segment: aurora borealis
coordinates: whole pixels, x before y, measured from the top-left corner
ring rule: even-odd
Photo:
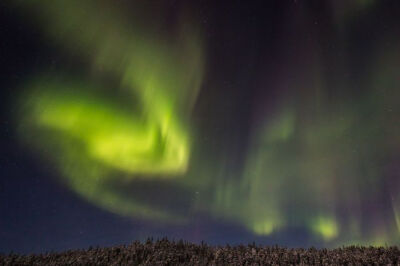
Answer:
[[[268,4],[167,1],[163,2],[103,1],[7,1],[4,8],[8,23],[19,23],[28,28],[11,35],[10,47],[24,33],[38,52],[29,54],[30,43],[20,43],[16,51],[23,51],[41,63],[17,64],[13,69],[23,69],[16,79],[2,82],[9,90],[4,112],[10,129],[3,143],[10,155],[16,148],[36,170],[34,177],[23,171],[17,176],[28,175],[30,182],[56,182],[64,193],[84,206],[94,206],[97,212],[110,214],[115,221],[123,220],[132,223],[131,238],[142,238],[151,234],[178,235],[192,241],[209,241],[217,243],[251,241],[280,245],[337,247],[350,244],[371,245],[400,244],[400,39],[398,34],[400,6],[394,1],[272,1]],[[3,186],[24,186],[24,178],[8,179],[12,170],[2,170]],[[0,224],[0,232],[8,232],[12,218]],[[1,207],[13,218],[12,208],[7,204]],[[17,241],[13,244],[16,249],[30,250]],[[82,243],[97,243],[88,234]],[[86,213],[76,219],[93,219]],[[41,243],[33,237],[29,243]],[[219,226],[236,229],[219,230]],[[62,222],[53,228],[63,228]],[[141,222],[140,230],[133,227]],[[49,249],[50,242],[41,249]]]

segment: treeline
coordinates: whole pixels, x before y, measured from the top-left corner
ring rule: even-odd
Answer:
[[[99,247],[91,247],[86,250],[69,250],[65,252],[27,255],[9,254],[8,255],[0,254],[0,265],[237,265],[296,264],[308,265],[312,264],[325,265],[376,265],[400,265],[400,252],[399,247],[374,247],[352,246],[333,249],[300,248],[292,249],[276,246],[258,246],[254,244],[234,246],[210,246],[205,243],[195,244],[183,241],[170,241],[165,238],[154,241],[150,238],[143,243],[136,241],[129,245],[103,248]]]

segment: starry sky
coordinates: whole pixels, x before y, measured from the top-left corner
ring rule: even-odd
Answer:
[[[377,0],[197,1],[172,0],[160,1],[93,0],[83,1],[7,1],[0,3],[1,62],[0,99],[0,252],[29,253],[125,244],[138,240],[165,237],[215,245],[250,243],[291,247],[338,247],[344,245],[399,245],[400,238],[400,2],[393,0]]]

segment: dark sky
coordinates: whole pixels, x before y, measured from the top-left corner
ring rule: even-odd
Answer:
[[[170,238],[214,244],[260,243],[297,247],[333,247],[351,244],[374,245],[394,245],[400,243],[400,31],[400,3],[394,0],[197,1],[146,1],[103,1],[66,1],[55,3],[11,1],[0,2],[0,101],[0,214],[0,253],[29,253],[113,245],[166,236]]]

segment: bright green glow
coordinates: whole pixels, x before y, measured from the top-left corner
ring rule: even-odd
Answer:
[[[321,235],[322,237],[325,241],[329,241],[337,237],[338,235],[338,226],[335,220],[332,218],[320,216],[321,217],[318,217],[312,222],[311,227],[313,231],[317,234]]]
[[[134,13],[126,14],[114,4],[103,1],[82,1],[72,0],[55,2],[31,1],[14,1],[13,4],[20,6],[37,15],[37,20],[49,37],[67,51],[80,56],[92,63],[91,78],[98,83],[97,77],[107,76],[115,78],[113,95],[125,99],[127,103],[119,105],[117,99],[106,99],[100,96],[104,88],[77,83],[57,81],[48,82],[46,77],[25,85],[31,91],[22,96],[21,135],[25,142],[43,153],[45,158],[52,158],[70,187],[85,198],[106,209],[119,214],[175,221],[181,221],[182,217],[171,217],[167,210],[161,210],[157,207],[148,206],[112,187],[125,182],[128,186],[137,179],[149,179],[176,178],[187,172],[191,150],[188,119],[199,89],[202,78],[203,64],[202,46],[196,29],[186,20],[182,20],[174,38],[153,27],[158,23],[142,24],[142,6],[138,3]],[[160,20],[159,26],[164,19],[159,14],[151,17],[152,21]]]
[[[48,21],[46,28],[49,34],[72,49],[94,58],[94,65],[122,78],[121,83],[127,90],[126,95],[141,102],[146,124],[141,122],[142,116],[131,123],[125,122],[126,118],[94,106],[73,106],[69,103],[60,104],[54,111],[42,114],[41,123],[52,128],[62,128],[74,135],[78,135],[86,143],[89,154],[112,166],[134,173],[140,172],[149,173],[183,173],[187,168],[189,153],[188,135],[183,123],[193,103],[201,82],[202,72],[202,56],[199,41],[193,29],[184,29],[178,42],[166,42],[157,38],[158,33],[131,27],[125,24],[122,12],[104,3],[98,5],[98,1],[69,1],[48,3],[40,8],[40,18]],[[157,162],[157,166],[146,158],[157,149],[162,149],[163,158]],[[84,10],[93,10],[92,4],[96,6],[96,11],[101,7],[108,12],[84,12]],[[105,123],[100,132],[94,125],[107,116],[101,123]],[[61,116],[68,120],[65,124],[58,121]],[[88,114],[84,118],[78,118],[81,111]],[[70,119],[74,125],[67,126]],[[82,123],[91,129],[83,128]],[[102,27],[105,20],[107,25]],[[43,17],[43,11],[47,16]]]
[[[189,144],[186,135],[171,124],[168,131],[151,121],[146,121],[95,97],[89,98],[79,94],[77,90],[74,95],[55,84],[46,84],[42,82],[41,86],[53,89],[51,90],[41,91],[38,95],[28,97],[35,104],[31,106],[33,110],[31,120],[35,122],[37,127],[54,130],[79,141],[85,148],[86,156],[102,162],[111,167],[130,173],[150,173],[174,174],[183,172],[187,169]]]

